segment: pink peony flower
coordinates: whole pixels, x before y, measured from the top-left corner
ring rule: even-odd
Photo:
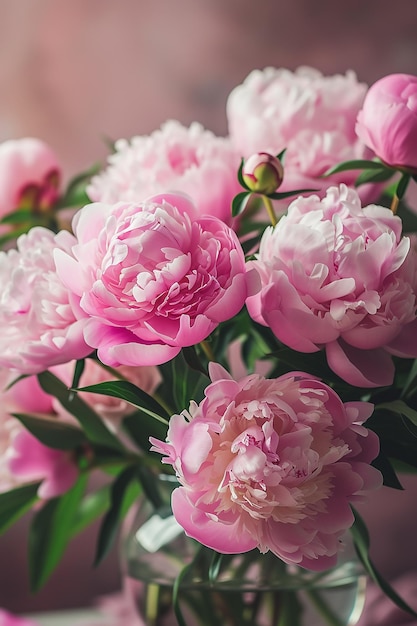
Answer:
[[[417,154],[416,150],[417,138],[417,76],[402,74],[393,74],[380,79],[370,87],[357,119],[356,130],[358,137],[383,161],[391,166],[402,167],[417,172]]]
[[[32,138],[5,141],[0,146],[0,216],[3,216],[25,205],[29,200],[33,207],[41,211],[49,209],[58,197],[58,190],[61,174],[61,169],[55,154],[48,145],[38,139]]]
[[[233,197],[241,190],[237,178],[239,159],[228,139],[218,137],[195,122],[188,129],[175,121],[168,121],[161,128],[150,135],[133,137],[130,142],[122,139],[117,141],[115,145],[116,152],[108,157],[108,167],[104,172],[93,178],[88,189],[88,194],[92,200],[111,204],[121,201],[136,203],[144,200],[149,196],[167,191],[186,193],[192,198],[200,215],[213,215],[230,225],[232,217],[231,204]]]
[[[42,499],[49,499],[61,495],[70,489],[76,481],[79,473],[76,461],[71,452],[51,448],[44,445],[28,431],[22,427],[14,436],[8,451],[7,460],[9,470],[12,475],[22,483],[42,481],[38,491],[38,496]]]
[[[257,259],[248,264],[257,270],[259,282],[253,281],[247,305],[250,314],[255,321],[270,326],[277,338],[292,349],[302,352],[314,352],[324,348],[329,366],[342,378],[352,385],[367,387],[392,384],[394,367],[391,356],[417,357],[417,323],[416,319],[417,257],[407,237],[401,238],[401,220],[388,209],[373,204],[362,209],[357,192],[343,185],[339,188],[330,188],[322,201],[316,196],[296,199],[290,204],[287,215],[281,219],[275,229],[270,228],[263,234]]]
[[[53,253],[53,249],[70,250],[75,241],[70,233],[63,231],[57,235],[45,228],[37,227],[18,238],[17,248],[4,252],[0,252],[0,280],[2,287],[0,298],[0,322],[2,329],[0,340],[0,366],[11,368],[21,373],[27,374],[40,372],[55,364],[65,362],[71,359],[84,357],[91,352],[91,348],[87,346],[83,338],[84,319],[77,319],[78,312],[72,297],[56,273]]]
[[[188,411],[172,416],[166,443],[151,438],[152,450],[165,455],[162,461],[174,467],[181,486],[173,491],[172,502],[173,514],[188,535],[205,545],[222,553],[240,553],[258,547],[261,552],[271,551],[287,563],[295,563],[312,570],[320,570],[334,565],[340,548],[340,536],[354,523],[350,505],[381,484],[381,474],[369,464],[378,454],[378,438],[360,424],[372,413],[373,405],[363,402],[343,403],[333,390],[320,381],[302,373],[295,372],[270,380],[254,374],[235,382],[221,366],[211,363],[210,372],[212,383],[205,389],[205,397],[199,405],[192,402]]]
[[[43,481],[38,490],[38,496],[42,499],[48,499],[66,492],[73,484],[77,478],[78,472],[75,460],[70,452],[52,449],[42,444],[24,428],[20,421],[11,414],[24,412],[56,416],[53,409],[53,398],[44,392],[40,387],[36,376],[29,376],[19,381],[6,391],[2,391],[0,406],[0,493],[30,482]],[[1,389],[5,389],[7,385],[15,378],[6,369],[0,372]]]
[[[293,72],[286,69],[277,69],[269,67],[262,71],[256,70],[251,72],[243,83],[235,88],[228,97],[227,112],[230,136],[240,155],[246,158],[255,152],[261,151],[277,154],[286,148],[284,179],[279,191],[288,191],[296,189],[315,189],[324,193],[329,181],[353,184],[358,172],[345,172],[326,179],[320,178],[323,173],[338,162],[368,157],[365,146],[355,134],[356,117],[365,97],[366,85],[358,82],[354,73],[350,71],[344,75],[324,76],[314,68],[302,67]],[[360,187],[361,193],[369,193],[369,186]]]
[[[98,355],[102,362],[112,366],[125,365],[153,365],[165,362],[177,355],[181,348],[203,341],[220,322],[231,318],[242,308],[246,295],[246,284],[244,254],[235,233],[221,221],[213,217],[197,218],[194,206],[187,197],[177,194],[167,194],[153,197],[139,204],[119,203],[115,205],[94,204],[85,206],[75,217],[74,228],[79,243],[73,247],[73,255],[62,250],[56,250],[57,273],[79,301],[81,309],[90,317],[85,329],[85,337],[89,345],[98,349]]]
[[[40,626],[39,624],[31,620],[13,614],[3,609],[0,609],[0,626]]]

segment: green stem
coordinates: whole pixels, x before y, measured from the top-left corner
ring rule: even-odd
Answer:
[[[390,208],[393,214],[396,214],[399,204],[399,198],[395,193],[392,199]]]
[[[267,196],[263,195],[262,198],[263,202],[268,214],[270,220],[273,227],[275,227],[278,221],[275,213],[271,199]]]
[[[159,585],[153,583],[149,583],[147,587],[146,592],[146,617],[148,626],[156,626],[159,612],[158,610],[160,589]]]
[[[215,361],[215,356],[211,347],[209,343],[205,340],[204,340],[200,342],[200,345],[208,360],[211,361]]]
[[[319,614],[323,617],[326,623],[330,626],[344,626],[344,622],[341,621],[334,613],[329,606],[323,599],[319,592],[313,589],[306,589],[306,592],[312,604],[316,609]]]

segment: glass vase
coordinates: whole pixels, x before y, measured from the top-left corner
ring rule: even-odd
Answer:
[[[271,553],[262,554],[257,550],[242,554],[221,556],[186,536],[172,514],[169,503],[171,491],[179,484],[173,476],[163,476],[158,479],[160,500],[155,504],[143,497],[139,503],[137,513],[130,530],[125,535],[123,546],[123,563],[127,586],[134,599],[141,622],[147,626],[177,626],[178,622],[175,611],[179,609],[185,625],[193,626],[355,626],[360,616],[364,602],[366,578],[348,542],[337,567],[325,572],[312,572],[293,565],[287,565]],[[178,592],[174,592],[174,586],[179,576]]]

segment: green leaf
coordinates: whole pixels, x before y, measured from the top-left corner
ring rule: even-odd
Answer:
[[[151,396],[130,382],[125,380],[117,380],[115,381],[108,381],[85,387],[76,389],[76,391],[90,392],[117,398],[122,399],[166,425],[170,416],[164,407]]]
[[[387,180],[393,176],[395,172],[391,170],[384,168],[378,169],[380,170],[372,169],[364,170],[357,178],[355,182],[355,187],[358,187],[363,184],[370,183],[383,182]]]
[[[38,482],[22,486],[0,494],[0,534],[4,533],[11,526],[30,509],[37,500],[37,493],[40,483]]]
[[[276,155],[276,158],[281,161],[282,164],[284,165],[286,150],[287,152],[287,148],[284,148],[280,153]]]
[[[71,530],[71,538],[76,536],[107,511],[110,505],[110,485],[105,485],[105,486],[94,492],[87,494],[81,501],[75,513]]]
[[[243,159],[242,157],[241,160],[239,168],[237,174],[238,180],[240,184],[243,188],[247,190],[249,189],[246,184],[243,178],[243,174],[242,174],[245,161],[244,157]]]
[[[7,214],[0,219],[0,224],[17,224],[21,223],[30,222],[33,218],[33,214],[30,209],[26,208],[18,209],[11,212]]]
[[[407,189],[409,182],[411,178],[410,174],[403,174],[399,181],[397,186],[396,189],[396,196],[400,199],[402,199]]]
[[[233,199],[232,202],[232,216],[235,217],[241,214],[245,209],[251,197],[252,193],[248,191],[238,193]]]
[[[371,170],[369,169],[380,170],[384,165],[381,161],[377,160],[371,160],[358,159],[354,160],[350,160],[340,163],[326,171],[321,177],[326,177],[336,173],[352,170]]]
[[[291,196],[300,195],[307,193],[311,193],[319,191],[318,189],[308,188],[304,188],[306,189],[299,189],[286,192],[276,192],[269,194],[268,195],[269,198],[277,200],[285,199],[291,197]]]
[[[396,592],[382,576],[377,570],[369,556],[369,549],[370,545],[369,534],[365,524],[359,514],[354,510],[355,521],[351,529],[355,547],[359,557],[367,572],[374,582],[378,585],[385,595],[389,598],[402,610],[417,618],[417,612],[412,609]]]
[[[124,429],[135,444],[142,450],[147,453],[149,453],[150,444],[149,439],[151,436],[164,441],[167,435],[167,426],[146,413],[138,411],[125,417],[122,424]]]
[[[62,496],[47,501],[34,517],[29,532],[29,571],[31,590],[37,592],[42,588],[60,561],[71,538],[73,525],[77,509],[85,489],[87,476],[81,476],[73,488]]]
[[[51,416],[40,416],[17,413],[12,414],[42,443],[51,448],[65,450],[70,450],[76,448],[86,442],[86,439],[83,432],[78,428]]]
[[[118,439],[111,432],[97,413],[72,390],[69,390],[66,385],[50,372],[47,371],[37,375],[40,385],[45,392],[57,398],[65,409],[69,411],[79,422],[87,437],[92,443],[113,449],[121,452],[125,449]]]
[[[109,552],[116,538],[118,529],[121,521],[127,510],[138,496],[140,492],[140,487],[137,481],[137,466],[130,466],[120,473],[111,487],[110,498],[110,507],[104,518],[100,529],[95,560],[95,566],[99,564]]]
[[[408,406],[404,401],[400,400],[395,400],[395,401],[379,404],[378,407],[380,409],[387,409],[395,413],[402,415],[406,417],[417,427],[417,411]]]
[[[214,583],[216,581],[220,571],[223,558],[224,554],[213,551],[213,553],[208,572],[208,576],[210,583]]]
[[[100,171],[101,167],[101,163],[94,163],[89,169],[74,177],[69,183],[63,196],[59,200],[56,206],[57,209],[78,206],[83,206],[83,205],[91,202],[85,191],[87,185],[90,181],[92,177]]]

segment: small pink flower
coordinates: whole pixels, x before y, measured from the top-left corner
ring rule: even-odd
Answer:
[[[23,206],[30,202],[32,207],[42,212],[50,208],[58,197],[58,190],[61,174],[61,168],[54,153],[48,145],[38,139],[32,138],[5,141],[0,146],[0,216],[3,216]]]
[[[15,615],[3,609],[0,609],[0,626],[41,626],[37,622]]]
[[[417,171],[417,76],[402,74],[393,74],[380,79],[370,87],[357,119],[356,130],[358,136],[381,160],[390,165]]]
[[[341,185],[340,189],[331,187],[322,201],[316,196],[295,199],[290,205],[287,216],[282,217],[275,229],[270,228],[263,234],[257,259],[248,264],[258,272],[258,280],[252,283],[252,292],[247,301],[248,311],[255,321],[270,327],[278,339],[293,349],[302,352],[314,352],[325,348],[329,366],[342,378],[352,385],[368,387],[392,384],[394,367],[391,356],[417,357],[416,295],[417,291],[417,257],[407,237],[401,238],[402,220],[385,207],[371,205],[362,209],[357,192]]]
[[[38,491],[38,496],[42,499],[49,499],[61,495],[70,489],[76,481],[79,473],[75,460],[70,452],[51,448],[44,445],[25,428],[21,428],[19,432],[15,434],[8,452],[7,462],[11,474],[23,483],[42,481]]]
[[[231,208],[232,199],[240,190],[237,175],[239,164],[239,157],[232,147],[228,139],[218,137],[195,122],[188,128],[175,121],[168,121],[161,128],[150,135],[133,137],[130,142],[121,139],[116,142],[116,152],[109,156],[107,170],[93,178],[88,189],[88,194],[92,200],[112,204],[119,201],[137,203],[152,195],[168,191],[186,193],[192,198],[200,215],[213,215],[230,225],[232,217]]]
[[[153,365],[165,362],[177,355],[181,348],[203,341],[222,321],[232,318],[242,308],[246,295],[246,282],[244,254],[235,233],[225,224],[215,217],[198,217],[191,200],[179,194],[167,194],[151,198],[140,204],[119,203],[115,205],[94,204],[85,206],[75,217],[74,228],[79,243],[72,248],[72,255],[57,249],[56,259],[58,274],[66,285],[79,300],[80,307],[89,317],[85,330],[86,341],[98,351],[99,358],[108,365]]]
[[[79,312],[71,295],[56,273],[53,255],[54,248],[69,251],[76,240],[66,230],[57,235],[45,228],[35,227],[17,240],[17,249],[12,249],[7,252],[0,252],[0,282],[2,287],[0,297],[0,322],[2,329],[0,340],[0,366],[7,367],[26,374],[37,373],[46,369],[53,365],[86,356],[91,352],[91,348],[87,346],[83,338],[84,319],[77,319]]]
[[[343,403],[334,391],[320,381],[302,373],[295,372],[270,380],[254,374],[235,382],[220,365],[211,363],[210,372],[212,383],[205,391],[205,397],[199,405],[192,402],[188,411],[172,416],[166,443],[151,438],[152,450],[164,455],[163,462],[173,465],[181,486],[173,492],[172,505],[174,515],[187,534],[208,547],[223,553],[240,553],[258,547],[261,552],[271,551],[287,563],[295,563],[313,570],[325,569],[335,564],[342,534],[353,524],[353,517],[350,505],[381,485],[381,474],[369,464],[377,456],[379,446],[377,436],[360,424],[372,414],[373,406],[364,402]]]
[[[248,157],[255,152],[262,151],[277,154],[286,148],[284,163],[286,175],[279,191],[290,191],[296,189],[314,189],[323,194],[330,179],[320,178],[329,168],[342,161],[369,157],[367,150],[355,133],[356,116],[363,103],[367,86],[358,82],[353,72],[348,72],[344,75],[324,76],[317,70],[307,67],[298,68],[295,72],[269,67],[262,71],[256,70],[250,73],[243,83],[235,88],[228,97],[227,112],[230,136],[241,157]],[[353,184],[358,172],[346,172],[330,177],[331,181]],[[360,187],[360,193],[369,193],[369,186]]]

